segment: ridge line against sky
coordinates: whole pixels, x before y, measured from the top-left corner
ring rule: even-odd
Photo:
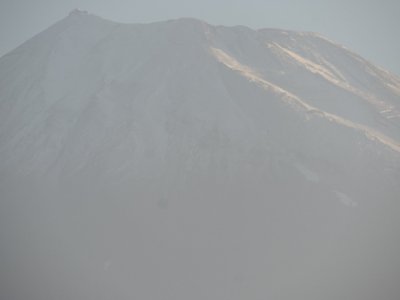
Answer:
[[[68,15],[69,11],[75,8],[86,10],[93,14],[112,21],[128,23],[147,23],[185,17],[192,17],[203,20],[211,24],[232,26],[237,25],[244,25],[255,29],[262,28],[276,28],[316,32],[334,41],[343,45],[379,66],[400,76],[400,39],[398,33],[400,26],[400,0],[339,0],[335,1],[301,0],[294,1],[284,0],[277,1],[265,0],[205,0],[201,1],[185,0],[153,0],[141,1],[117,0],[113,1],[95,0],[0,0],[0,56],[2,56],[41,31],[47,28]]]

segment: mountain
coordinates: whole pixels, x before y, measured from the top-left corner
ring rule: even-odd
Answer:
[[[396,279],[400,276],[398,222],[400,183],[400,79],[345,48],[315,33],[270,29],[255,30],[242,26],[214,26],[196,19],[183,19],[147,24],[120,24],[80,11],[73,11],[69,16],[0,58],[0,239],[5,246],[0,257],[5,264],[0,275],[5,277],[3,290],[8,299],[266,299],[396,299],[400,292]]]

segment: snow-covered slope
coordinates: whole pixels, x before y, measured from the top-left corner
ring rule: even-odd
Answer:
[[[5,226],[2,234],[14,237],[20,245],[6,247],[9,263],[31,295],[30,282],[38,268],[43,276],[34,280],[38,299],[53,299],[60,292],[66,299],[76,292],[74,299],[206,299],[336,299],[376,299],[385,295],[388,300],[398,287],[385,280],[400,273],[391,251],[400,248],[396,230],[400,190],[400,79],[377,67],[343,47],[316,34],[272,29],[253,30],[242,26],[233,27],[213,26],[195,19],[183,19],[150,24],[119,24],[82,12],[76,11],[0,59],[0,151],[1,223]],[[41,245],[24,239],[29,230],[14,225],[23,219]],[[30,249],[15,254],[16,247]],[[28,263],[14,266],[12,260]],[[361,273],[376,271],[359,279]],[[374,279],[378,288],[369,285]],[[61,271],[60,279],[52,277]]]

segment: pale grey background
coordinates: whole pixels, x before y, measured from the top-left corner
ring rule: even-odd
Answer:
[[[267,0],[204,0],[200,1],[186,0],[141,0],[137,1],[123,0],[0,0],[0,57],[37,33],[45,29],[68,14],[73,8],[79,8],[111,20],[123,22],[150,22],[182,17],[194,17],[205,20],[212,24],[235,25],[246,25],[253,28],[271,27],[319,32],[327,37],[344,45],[380,66],[400,75],[400,62],[399,58],[400,48],[399,30],[400,26],[400,0],[340,0],[332,1],[310,0],[298,0],[294,1],[284,0],[275,1]]]

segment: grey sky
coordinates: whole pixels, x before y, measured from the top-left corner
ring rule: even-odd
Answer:
[[[206,21],[212,24],[235,25],[246,25],[253,28],[270,27],[319,32],[327,37],[344,45],[377,64],[395,73],[400,75],[400,40],[399,36],[400,20],[400,0],[340,0],[332,1],[310,0],[297,0],[293,1],[285,0],[274,1],[268,0],[204,0],[200,1],[186,0],[141,0],[137,1],[123,0],[6,0],[0,0],[0,55],[5,54],[26,40],[64,17],[74,8],[79,8],[111,20],[123,22],[150,22],[182,17],[195,17]]]

